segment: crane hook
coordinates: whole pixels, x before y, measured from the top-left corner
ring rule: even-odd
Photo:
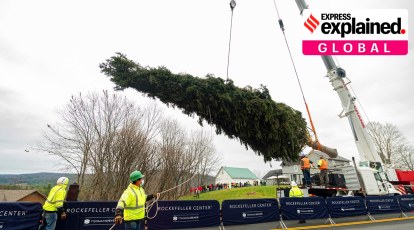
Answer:
[[[232,10],[236,7],[236,3],[235,0],[231,0],[230,5],[231,11],[234,11]]]

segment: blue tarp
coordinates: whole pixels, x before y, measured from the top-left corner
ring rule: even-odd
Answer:
[[[311,197],[307,198],[281,198],[280,200],[282,217],[285,219],[292,220],[310,219],[327,218],[328,216],[328,209],[324,199],[320,197]]]
[[[365,215],[367,214],[367,210],[366,208],[364,199],[361,197],[327,197],[326,201],[330,215],[334,218],[341,217],[348,217],[352,216]]]
[[[157,205],[154,205],[150,210],[148,216],[151,217],[155,216],[156,217],[148,220],[148,229],[151,230],[172,229],[191,228],[195,228],[216,226],[220,226],[220,206],[218,201],[212,200],[206,201],[158,201],[158,211],[157,209]],[[155,215],[156,211],[158,213]]]
[[[21,229],[30,230],[37,230],[42,211],[42,204],[35,202],[0,202],[0,229],[15,230],[23,230]]]
[[[115,207],[116,209],[117,202],[66,202],[66,207],[67,219],[63,221],[58,221],[57,225],[56,230],[72,230],[74,229],[81,230],[85,229],[90,230],[94,230],[109,229],[114,223]],[[114,229],[119,230],[124,229],[124,224],[114,227]]]
[[[401,212],[401,210],[397,200],[397,197],[393,196],[368,196],[366,197],[365,198],[367,207],[370,214],[381,214],[390,213]]]
[[[413,212],[414,210],[414,195],[403,195],[401,196],[397,196],[397,198],[399,202],[400,207],[403,212]]]
[[[249,200],[226,200],[222,202],[222,221],[224,225],[233,225],[248,224],[265,222],[274,221],[280,221],[280,214],[278,204],[276,199],[251,199]]]

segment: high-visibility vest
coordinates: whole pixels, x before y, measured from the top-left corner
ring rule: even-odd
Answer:
[[[320,170],[324,170],[328,169],[328,162],[326,160],[322,159],[320,159],[318,163],[318,166]]]
[[[56,185],[51,189],[45,202],[43,206],[43,209],[46,211],[56,211],[60,208],[64,206],[63,205],[66,195],[66,185]]]
[[[301,169],[310,169],[310,162],[309,158],[305,157],[300,160],[303,161],[303,166],[302,164]]]
[[[303,195],[303,191],[296,186],[294,186],[290,189],[289,196],[290,197],[303,197],[304,193]]]
[[[124,220],[126,221],[137,220],[143,219],[145,216],[145,205],[147,196],[146,195],[144,189],[133,184],[130,184],[126,190],[123,193],[117,205],[117,209],[119,208],[124,210]]]

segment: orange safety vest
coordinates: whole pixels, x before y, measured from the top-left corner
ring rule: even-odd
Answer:
[[[303,166],[302,164],[301,169],[310,169],[310,162],[309,158],[305,157],[300,160],[303,161]]]
[[[328,162],[326,160],[322,159],[320,160],[318,165],[320,170],[324,170],[328,169]]]

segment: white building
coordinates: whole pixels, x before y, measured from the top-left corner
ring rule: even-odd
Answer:
[[[239,183],[243,183],[248,182],[253,186],[253,182],[258,180],[259,178],[252,172],[247,168],[223,167],[225,166],[221,167],[217,174],[215,178],[215,183],[229,184],[233,182]]]
[[[266,185],[290,185],[290,176],[288,175],[283,175],[282,169],[278,169],[274,170],[270,170],[262,179],[266,181]]]

